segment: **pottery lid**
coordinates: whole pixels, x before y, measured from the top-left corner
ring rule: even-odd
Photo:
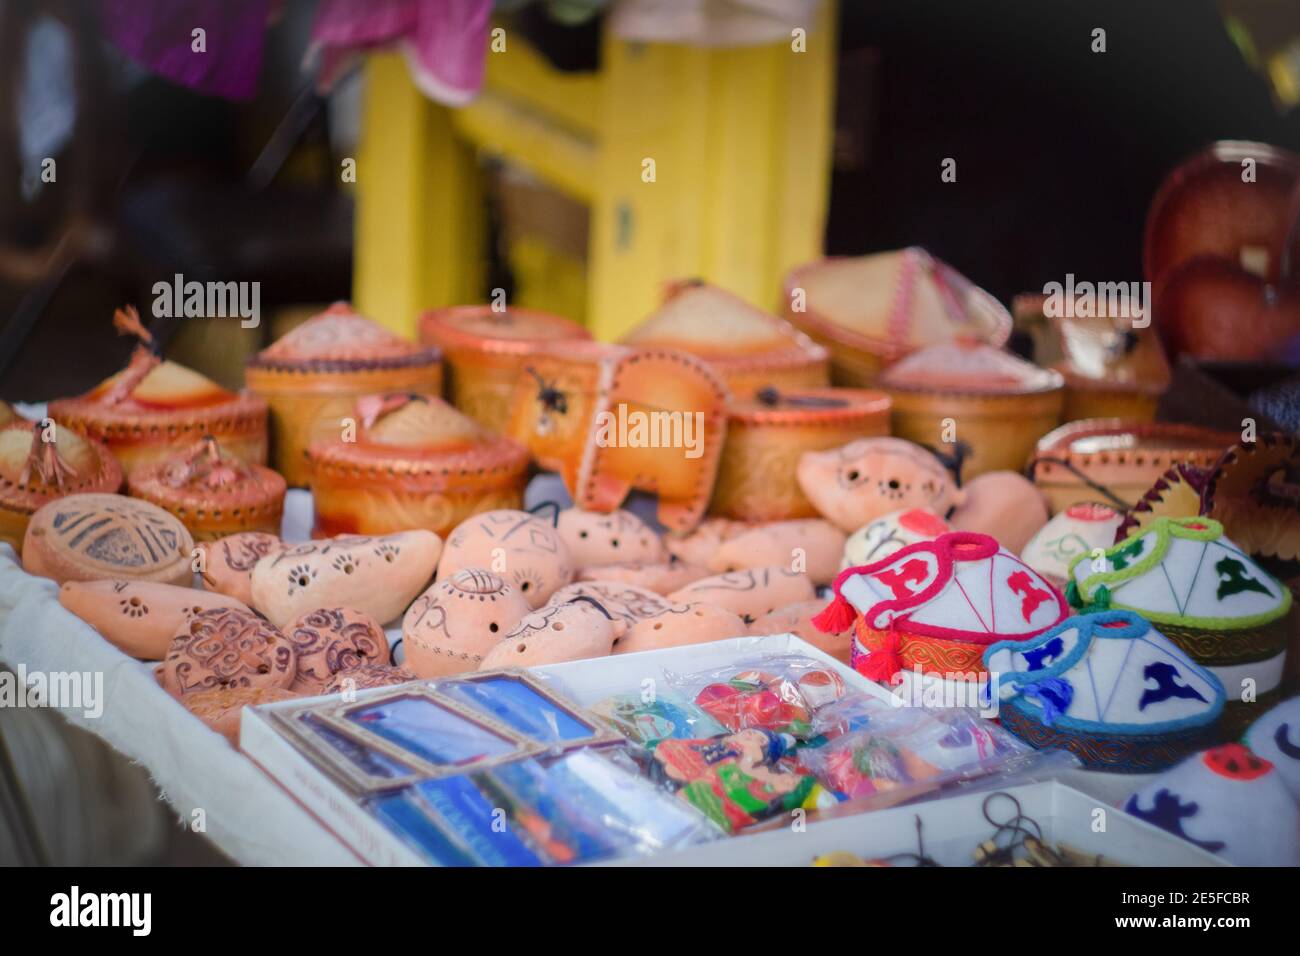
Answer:
[[[269,468],[247,463],[224,453],[214,437],[206,436],[185,451],[162,461],[136,469],[127,477],[131,495],[144,498],[165,507],[175,504],[198,504],[205,507],[251,505],[282,500],[286,490],[285,479]]]
[[[525,352],[531,343],[572,339],[591,339],[590,333],[580,325],[564,317],[538,310],[512,308],[499,311],[488,305],[474,305],[432,310],[423,314],[419,321],[420,337],[423,342],[448,348],[459,347],[495,351]]]
[[[350,371],[366,369],[401,367],[436,363],[441,359],[437,350],[408,341],[376,322],[357,313],[349,303],[339,302],[294,328],[249,361],[250,366],[257,367],[322,371]]]
[[[115,406],[162,410],[208,407],[234,400],[237,396],[196,371],[169,360],[159,360],[144,350],[138,350],[126,368],[105,380],[83,397],[89,402]]]
[[[449,450],[466,447],[486,440],[490,434],[480,425],[441,399],[425,396],[390,395],[366,397],[357,403],[358,413],[361,417],[361,442],[368,444],[416,450]]]
[[[883,392],[866,389],[836,388],[806,389],[788,391],[766,388],[758,391],[752,398],[733,399],[728,408],[730,419],[748,424],[768,424],[829,423],[888,415],[891,403],[889,396]]]
[[[121,469],[104,446],[65,427],[53,426],[47,434],[51,441],[46,442],[40,424],[24,421],[16,421],[0,428],[0,504],[20,511],[32,511],[49,501],[72,493],[116,491],[121,482]]]
[[[1022,394],[1049,391],[1063,387],[1063,379],[1058,372],[1038,367],[1010,353],[975,340],[964,338],[928,346],[902,359],[885,370],[880,379],[881,384],[892,389],[998,394]]]
[[[1083,457],[1125,455],[1130,452],[1145,452],[1187,454],[1196,462],[1212,463],[1230,445],[1234,444],[1239,436],[1192,425],[1156,422],[1131,421],[1120,419],[1084,419],[1068,423],[1048,433],[1037,444],[1036,455]]]

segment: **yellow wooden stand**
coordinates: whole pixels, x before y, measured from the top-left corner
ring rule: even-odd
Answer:
[[[836,2],[825,0],[799,52],[793,39],[769,46],[719,50],[604,39],[599,74],[563,74],[554,70],[520,37],[507,34],[505,51],[489,53],[484,91],[471,105],[454,111],[431,102],[413,86],[399,55],[373,55],[367,67],[363,142],[358,158],[354,296],[361,311],[410,336],[420,310],[436,306],[484,301],[483,189],[475,150],[504,158],[591,209],[591,227],[584,300],[575,302],[574,265],[533,249],[511,261],[522,274],[519,305],[563,303],[601,339],[616,339],[657,306],[664,281],[695,275],[719,284],[764,308],[779,308],[780,280],[788,268],[821,254],[829,186],[834,87]]]

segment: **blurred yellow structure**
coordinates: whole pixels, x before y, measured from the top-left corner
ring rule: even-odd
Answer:
[[[657,306],[664,281],[689,276],[708,278],[764,308],[776,308],[784,271],[821,253],[829,189],[836,51],[836,2],[827,0],[806,36],[769,46],[723,49],[626,42],[606,32],[598,74],[567,74],[556,71],[520,37],[507,35],[505,51],[489,53],[484,91],[471,105],[455,110],[431,102],[413,86],[399,54],[375,54],[368,63],[362,147],[358,155],[354,298],[363,312],[411,336],[424,308],[484,300],[484,187],[476,152],[499,156],[591,209],[585,283],[574,281],[583,264],[535,248],[512,251],[511,264],[521,279],[519,306],[563,303],[601,339],[615,339]]]

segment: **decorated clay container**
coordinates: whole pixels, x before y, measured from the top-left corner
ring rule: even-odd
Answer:
[[[509,433],[525,444],[540,467],[559,472],[577,508],[606,512],[617,510],[632,489],[652,491],[658,495],[657,519],[666,529],[689,530],[700,521],[710,497],[725,439],[728,390],[716,373],[703,361],[682,351],[573,342],[540,350],[527,363],[513,399]]]
[[[524,511],[502,509],[473,516],[456,527],[448,537],[437,570],[437,579],[443,582],[462,569],[481,568],[492,570],[513,586],[533,608],[544,605],[554,592],[571,581],[574,570],[567,548],[555,527],[548,521]]]
[[[1100,496],[1118,509],[1132,507],[1168,467],[1184,463],[1203,468],[1214,464],[1228,447],[1236,443],[1240,436],[1189,425],[1101,419],[1068,423],[1040,438],[1031,465],[1031,477],[1047,497],[1053,514],[1079,501]]]
[[[890,512],[867,523],[847,537],[839,569],[870,564],[888,557],[910,544],[932,539],[952,530],[946,521],[930,511],[918,508]]]
[[[391,657],[388,642],[382,627],[372,617],[346,607],[324,607],[305,613],[283,628],[284,636],[293,644],[297,654],[296,675],[289,689],[309,696],[322,693],[326,684],[335,674],[363,664],[389,664]]]
[[[343,419],[352,415],[355,399],[365,395],[395,391],[438,396],[443,385],[439,350],[409,342],[377,323],[356,313],[348,303],[336,303],[324,312],[304,322],[250,360],[244,373],[248,388],[269,404],[275,444],[273,462],[291,487],[307,486],[309,474],[303,455],[311,443],[340,438]]]
[[[578,598],[570,602],[548,605],[526,616],[484,656],[479,670],[489,670],[508,667],[529,667],[606,656],[611,652],[615,641],[625,633],[627,625],[620,619],[612,617],[595,600]]]
[[[421,678],[441,677],[478,669],[485,655],[532,610],[526,599],[500,576],[479,568],[464,568],[430,587],[409,608],[403,620],[402,633],[406,667]]]
[[[681,604],[706,603],[725,608],[739,615],[747,622],[751,622],[776,609],[800,601],[812,599],[815,595],[814,585],[806,574],[790,570],[786,565],[729,572],[698,580],[668,596],[670,601]]]
[[[0,427],[0,539],[20,551],[31,514],[52,500],[70,494],[118,491],[122,480],[122,472],[117,462],[102,443],[84,437],[69,429],[62,429],[50,422],[39,424],[18,420]]]
[[[839,570],[839,564],[847,536],[833,524],[823,519],[812,518],[777,522],[761,525],[728,540],[718,548],[708,566],[712,572],[719,573],[771,566],[784,566],[794,571],[806,574],[815,586],[829,585]]]
[[[800,459],[797,470],[798,483],[821,515],[849,534],[877,518],[898,510],[921,507],[943,517],[966,499],[948,468],[930,451],[900,438],[881,437],[854,441],[840,448],[806,453]]]
[[[127,474],[144,465],[160,462],[190,447],[204,435],[213,435],[228,453],[249,463],[264,464],[267,456],[267,405],[257,396],[232,393],[198,373],[170,361],[164,361],[149,349],[150,335],[140,324],[134,308],[128,307],[114,315],[117,327],[143,338],[125,369],[80,397],[56,400],[49,403],[49,415],[55,422],[106,444]]]
[[[174,635],[199,612],[224,607],[250,611],[244,603],[228,596],[175,585],[137,581],[116,580],[66,581],[60,589],[59,600],[62,606],[92,626],[108,641],[130,656],[147,660],[162,660]]]
[[[222,688],[251,687],[289,688],[296,676],[297,657],[294,646],[278,629],[251,612],[234,608],[217,608],[197,612],[178,629],[157,672],[158,680],[164,690],[178,698],[194,693]]]
[[[805,389],[787,392],[765,389],[752,396],[734,398],[729,407],[727,436],[710,506],[710,513],[746,521],[770,521],[817,516],[817,512],[795,480],[795,469],[803,453],[839,447],[856,439],[889,434],[889,398],[882,392],[853,389]]]
[[[202,560],[200,575],[203,587],[207,590],[232,597],[245,604],[252,604],[252,571],[260,559],[273,552],[277,553],[286,546],[277,536],[259,532],[244,532],[201,544]]]
[[[453,307],[426,312],[419,319],[420,340],[443,351],[447,366],[447,394],[458,409],[488,429],[500,433],[506,430],[513,391],[530,355],[543,343],[591,339],[588,331],[570,320],[546,312],[523,309],[496,310],[489,305]]]
[[[734,396],[743,401],[766,388],[797,390],[825,386],[829,381],[829,356],[827,350],[788,323],[753,306],[723,289],[696,280],[670,284],[663,305],[622,339],[623,343],[641,347],[660,347],[683,350],[706,360],[724,380]]]
[[[1070,563],[1080,555],[1093,553],[1094,549],[1107,549],[1113,544],[1124,516],[1108,505],[1098,502],[1081,502],[1070,506],[1053,517],[1038,531],[1020,553],[1024,561],[1058,587],[1063,588],[1067,585]]]
[[[128,476],[128,490],[131,495],[157,505],[177,517],[198,542],[243,532],[279,533],[287,484],[280,475],[265,466],[247,464],[224,453],[213,436],[206,436],[186,451],[162,462],[140,467]]]
[[[253,607],[281,628],[302,614],[323,607],[347,607],[368,615],[384,625],[398,618],[430,581],[442,547],[442,541],[430,531],[417,530],[382,536],[343,536],[290,547],[264,556],[253,568],[251,583]]]
[[[609,513],[591,512],[576,508],[561,511],[557,520],[557,529],[575,565],[582,567],[594,567],[608,564],[629,563],[655,563],[665,560],[667,556],[660,538],[639,518],[631,512],[621,509]]]
[[[880,384],[892,400],[893,435],[935,447],[955,440],[967,444],[969,451],[963,465],[963,476],[969,478],[991,470],[1022,470],[1034,450],[1036,442],[1059,423],[1063,402],[1064,380],[1059,372],[1039,368],[1009,353],[968,338],[926,347],[897,362],[881,375]]]
[[[1292,604],[1292,592],[1268,573],[1224,534],[1222,525],[1212,518],[1158,518],[1099,555],[1081,555],[1072,562],[1067,593],[1075,607],[1106,606],[1135,611],[1158,626],[1163,634],[1222,682],[1229,698],[1224,713],[1224,738],[1236,738],[1261,711],[1258,702],[1270,703],[1280,698],[1288,638],[1286,619]],[[1250,704],[1243,701],[1243,690],[1254,692]]]
[[[871,386],[884,368],[916,349],[965,335],[999,348],[1005,344],[1013,327],[1010,315],[994,298],[921,248],[912,248],[855,258],[829,258],[794,269],[785,282],[787,319],[831,351],[832,373],[836,385]]]
[[[366,397],[357,402],[358,430],[354,440],[333,439],[313,444],[307,452],[315,510],[315,534],[380,534],[420,527],[444,536],[474,513],[521,505],[528,462],[527,452],[518,443],[492,434],[436,397],[391,395]]]
[[[93,493],[71,495],[49,502],[33,514],[25,535],[22,552],[24,570],[31,574],[52,578],[61,583],[66,581],[121,580],[146,581],[189,586],[193,579],[194,543],[188,531],[174,516],[150,503],[120,495]]]
[[[658,615],[637,622],[617,641],[615,653],[623,654],[696,644],[744,636],[749,633],[749,627],[741,617],[730,610],[711,604],[674,604]]]

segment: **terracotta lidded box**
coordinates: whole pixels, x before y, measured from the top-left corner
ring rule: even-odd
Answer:
[[[0,539],[20,551],[31,514],[49,502],[69,494],[117,491],[122,481],[122,472],[117,462],[103,444],[49,422],[41,424],[16,420],[0,428]]]
[[[249,360],[244,376],[249,389],[269,404],[274,440],[273,463],[291,487],[303,487],[309,482],[304,452],[312,442],[340,438],[342,419],[350,415],[359,396],[390,391],[438,395],[443,387],[440,351],[408,341],[375,322],[355,312],[348,303],[337,303],[306,321]]]
[[[817,511],[800,488],[794,474],[802,453],[839,447],[859,438],[889,435],[890,398],[881,391],[824,388],[784,392],[764,388],[752,397],[736,397],[729,406],[727,435],[710,506],[710,513],[744,521],[773,521],[817,516]]]
[[[478,512],[516,507],[521,503],[528,462],[527,451],[515,441],[493,434],[437,397],[393,394],[361,398],[356,404],[357,433],[355,442],[335,438],[312,444],[306,453],[315,505],[315,534],[381,534],[416,528],[427,529],[444,536],[468,517]]]
[[[828,258],[798,267],[787,276],[785,287],[786,318],[830,350],[833,381],[840,385],[863,386],[872,385],[885,367],[920,347],[966,336],[1000,347],[1006,343],[1012,328],[1011,316],[997,300],[918,246],[855,258]]]
[[[744,400],[764,388],[797,389],[825,387],[829,382],[829,352],[790,324],[755,307],[731,293],[698,280],[671,283],[661,307],[622,339],[624,344],[642,347],[662,347],[682,350],[704,359],[724,380],[734,396]]]
[[[589,342],[572,342],[540,349],[529,361],[513,397],[509,433],[527,446],[534,460],[543,468],[559,472],[577,508],[605,512],[616,510],[634,488],[658,494],[657,520],[668,529],[689,530],[703,517],[716,475],[726,431],[727,387],[709,365],[688,353],[664,348],[638,348]]]
[[[1036,441],[1058,424],[1063,403],[1064,380],[1059,372],[1039,368],[1013,355],[969,338],[929,346],[897,362],[881,375],[880,386],[890,394],[894,435],[922,444],[939,447],[947,431],[970,448],[964,464],[964,477],[970,478],[991,470],[1022,470],[1034,450]]]
[[[496,433],[505,431],[515,384],[530,354],[542,343],[566,340],[589,340],[591,335],[574,321],[550,313],[526,309],[495,310],[491,305],[443,308],[424,313],[419,319],[419,334],[422,342],[441,348],[446,361],[447,393],[457,409]]]
[[[163,462],[140,467],[127,478],[130,495],[156,504],[182,521],[197,542],[246,531],[279,534],[286,484],[281,476],[269,468],[246,463],[225,454],[212,436],[205,436],[188,450]]]
[[[141,339],[126,368],[79,397],[51,401],[48,414],[54,421],[106,444],[127,474],[138,467],[160,461],[187,448],[206,433],[215,436],[230,455],[254,463],[265,463],[267,450],[267,404],[257,397],[228,391],[193,370],[159,357],[152,349],[152,335],[141,325],[137,311],[129,306],[114,313],[114,326],[121,332],[134,335]]]

